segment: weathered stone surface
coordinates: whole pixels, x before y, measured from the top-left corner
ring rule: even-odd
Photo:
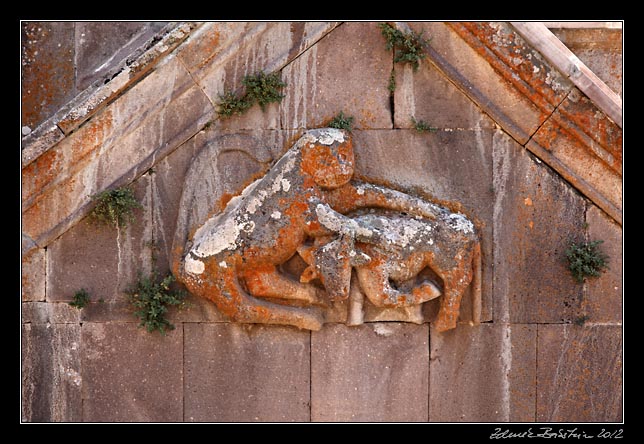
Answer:
[[[22,55],[21,59],[22,113],[22,126],[28,126],[33,131],[42,122],[76,94],[74,60],[74,22],[40,22],[28,21],[21,24],[21,37]]]
[[[622,326],[587,325],[582,327],[573,325],[538,325],[537,382],[537,413],[536,420],[540,422],[622,422],[623,383],[622,378]]]
[[[327,325],[321,331],[312,333],[311,348],[311,421],[366,422],[384,421],[393,422],[428,421],[428,373],[429,365],[428,326],[397,323],[374,323],[351,327],[340,325]]]
[[[439,422],[533,422],[535,417],[536,375],[536,326],[496,324],[463,325],[450,332],[438,333],[432,327],[430,338],[431,350],[429,376],[429,420]]]
[[[516,75],[516,66],[524,63],[527,70],[532,67],[527,54],[532,58],[532,51],[520,44],[518,36],[510,31],[507,25],[490,23],[476,23],[472,26],[483,28],[474,34],[461,23],[424,22],[411,24],[412,29],[425,32],[425,37],[431,39],[427,54],[427,61],[433,64],[462,91],[510,135],[521,143],[525,143],[555,108],[543,95],[542,91],[532,94],[535,88]],[[571,89],[571,84],[564,78],[553,74],[549,89]],[[494,54],[483,44],[489,39],[496,39],[498,48],[502,48],[502,54]],[[521,49],[513,55],[516,59],[508,59],[513,49]]]
[[[525,147],[546,161],[567,180],[621,224],[622,196],[622,130],[594,106],[587,97],[575,89],[570,93],[562,104],[537,132]]]
[[[289,327],[259,326],[227,324],[200,324],[184,324],[185,336],[185,402],[184,420],[191,422],[262,422],[266,421],[275,422],[308,421],[310,417],[309,403],[310,395],[310,355],[309,332],[297,330]]]
[[[214,104],[220,103],[220,95],[227,91],[243,92],[242,81],[244,77],[262,71],[267,73],[280,70],[337,25],[335,23],[321,22],[222,22],[206,24],[184,45],[178,55],[206,94]],[[229,119],[219,119],[215,125],[224,129],[280,128],[280,120],[278,104],[270,104],[263,113],[259,106],[253,107],[241,116],[235,116]]]
[[[515,323],[553,323],[570,322],[579,316],[582,297],[582,285],[576,282],[569,271],[565,253],[571,242],[583,240],[586,203],[580,195],[547,166],[532,156],[501,132],[495,134],[494,148],[495,190],[494,219],[494,261],[495,319]]]
[[[157,158],[161,158],[193,135],[204,125],[212,111],[211,104],[176,58],[169,58],[151,74],[72,134],[23,169],[23,230],[40,245],[44,246],[79,220],[90,205],[90,196],[109,187],[129,183],[152,166]],[[154,98],[147,101],[141,98]]]
[[[271,161],[278,158],[285,146],[287,139],[293,133],[281,131],[260,131],[231,133],[208,130],[199,133],[165,161],[160,163],[157,174],[153,174],[154,200],[154,214],[155,226],[161,230],[155,232],[155,237],[161,256],[172,262],[175,248],[181,253],[190,235],[214,213],[221,211],[223,202],[236,195],[259,174],[267,170]]]
[[[78,324],[81,318],[79,309],[71,306],[65,302],[57,302],[53,303],[45,302],[23,302],[21,307],[22,309],[22,323],[43,324]]]
[[[430,133],[420,134],[413,130],[383,131],[354,131],[354,148],[356,155],[356,176],[378,183],[384,183],[392,187],[443,203],[453,211],[461,211],[473,221],[482,234],[483,288],[483,299],[482,320],[492,319],[492,218],[494,196],[492,186],[492,130],[457,131],[446,130]],[[468,289],[463,298],[460,320],[471,321],[471,300]],[[426,305],[426,319],[433,319],[435,311],[430,309],[433,301]]]
[[[29,254],[22,256],[21,279],[21,284],[22,301],[44,301],[46,296],[45,292],[46,288],[45,282],[46,276],[46,249],[33,249]]]
[[[65,135],[57,125],[53,123],[49,124],[43,124],[28,135],[22,138],[21,142],[22,150],[22,167],[24,167],[33,160],[39,156],[48,149],[63,139]]]
[[[168,332],[164,337],[156,332],[150,333],[133,323],[83,323],[82,330],[83,421],[90,422],[168,422],[181,421],[183,417],[183,363],[182,356],[183,332],[181,328]]]
[[[283,77],[287,84],[285,97],[280,107],[280,114],[283,128],[288,129],[317,127],[325,126],[334,116],[341,112],[346,116],[354,116],[354,128],[392,128],[392,122],[388,86],[392,65],[392,54],[386,50],[384,39],[381,34],[376,22],[351,22],[342,24],[322,39],[313,47],[284,69]]]
[[[62,108],[51,118],[65,134],[69,134],[102,109],[126,90],[152,71],[155,66],[163,61],[163,56],[170,53],[174,49],[184,40],[198,24],[188,22],[179,24],[169,24],[164,30],[160,32],[145,46],[136,37],[129,49],[134,51],[127,59],[125,66],[121,63],[109,69],[104,75],[110,78],[102,82],[98,79]]]
[[[149,202],[146,192],[146,183],[148,179],[145,175],[135,186],[135,197],[143,204],[143,209],[135,209],[134,214],[136,219],[125,227],[117,227],[96,224],[88,218],[77,224],[48,247],[47,274],[47,300],[69,302],[78,290],[83,288],[89,293],[91,302],[96,303],[97,307],[91,308],[90,313],[116,307],[111,304],[124,302],[123,292],[136,281],[138,271],[149,273],[151,260],[150,241],[150,222],[147,218]],[[105,303],[100,303],[101,298]]]
[[[583,310],[589,322],[622,322],[623,274],[623,268],[622,259],[623,255],[622,244],[623,240],[621,227],[616,224],[604,213],[595,206],[590,206],[586,214],[586,219],[588,226],[589,240],[604,240],[598,247],[609,256],[608,264],[609,268],[600,277],[587,279],[585,286],[586,292],[584,296]]]
[[[550,30],[587,66],[618,95],[622,96],[623,62],[622,47],[623,35],[621,29],[598,28],[590,29],[560,28],[555,27]]]
[[[75,51],[76,85],[79,90],[83,90],[94,81],[101,78],[124,61],[135,49],[151,38],[167,24],[167,22],[75,22]]]
[[[21,347],[22,356],[21,417],[24,422],[76,422],[82,419],[81,385],[82,385],[80,356],[81,344],[80,326],[69,324],[37,324],[27,323],[22,326]]]
[[[394,120],[396,128],[413,128],[412,116],[416,121],[424,121],[433,128],[466,129],[488,129],[494,126],[493,121],[468,97],[453,84],[432,64],[422,60],[417,71],[408,65],[395,64],[396,87],[394,95]]]

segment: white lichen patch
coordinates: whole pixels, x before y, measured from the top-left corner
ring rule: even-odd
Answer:
[[[448,221],[451,227],[458,231],[462,232],[465,234],[470,234],[474,232],[474,227],[471,221],[470,221],[463,215],[459,213],[453,213],[448,216]]]
[[[281,219],[281,212],[277,211],[275,211],[271,214],[271,218],[274,219],[278,220]]]
[[[195,275],[197,274],[201,274],[205,271],[205,266],[203,262],[199,260],[194,259],[188,255],[185,260],[184,265],[184,269],[187,273]]]
[[[225,261],[221,261],[220,263],[219,261],[219,266],[222,268],[228,268],[227,263]]]

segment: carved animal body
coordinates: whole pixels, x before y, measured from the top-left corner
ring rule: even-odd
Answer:
[[[324,239],[335,234],[333,230],[321,224],[319,218],[320,204],[345,215],[360,208],[382,208],[428,218],[437,218],[445,209],[417,198],[383,187],[351,181],[353,174],[353,149],[349,133],[339,130],[327,128],[307,131],[264,176],[246,187],[241,194],[231,199],[222,212],[211,217],[198,227],[185,246],[179,260],[174,261],[173,270],[178,279],[194,294],[212,300],[222,312],[236,321],[293,325],[301,328],[318,330],[324,321],[320,288],[290,279],[278,271],[278,266],[288,261],[309,238]]]
[[[316,208],[321,224],[342,234],[340,238],[316,247],[316,251],[305,255],[317,270],[305,269],[305,281],[319,275],[323,281],[328,280],[325,275],[342,276],[345,281],[350,280],[350,272],[333,268],[347,266],[342,262],[335,262],[328,255],[356,258],[350,264],[356,269],[359,285],[369,300],[378,307],[400,307],[420,304],[441,295],[440,289],[432,282],[427,279],[404,290],[392,287],[392,281],[400,288],[404,282],[414,281],[421,271],[428,267],[442,280],[445,295],[436,327],[440,332],[455,327],[460,310],[460,301],[463,293],[474,278],[473,299],[473,320],[478,323],[480,319],[480,281],[481,269],[480,244],[472,223],[462,215],[442,209],[434,220],[389,212],[374,212],[346,217],[323,205]]]

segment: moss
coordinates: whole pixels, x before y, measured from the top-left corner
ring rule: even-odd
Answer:
[[[608,268],[608,261],[609,257],[600,250],[599,246],[604,240],[589,241],[591,242],[572,243],[565,253],[569,263],[569,269],[576,280],[581,283],[587,277],[597,277]]]
[[[168,306],[179,306],[180,308],[185,306],[185,292],[171,289],[170,284],[176,279],[170,274],[161,280],[159,280],[156,272],[152,272],[149,277],[139,275],[139,279],[135,285],[125,292],[129,295],[130,303],[137,309],[134,314],[140,319],[139,327],[145,327],[148,332],[152,332],[158,330],[161,334],[165,334],[166,330],[171,330],[175,328],[165,317],[168,310]]]
[[[429,132],[435,132],[439,129],[432,127],[426,122],[422,120],[418,120],[418,121],[412,116],[411,118],[412,124],[415,130],[420,133]]]
[[[351,132],[354,118],[351,116],[345,116],[343,112],[340,113],[333,117],[327,126],[333,128],[340,129],[344,129]]]
[[[386,41],[386,49],[394,51],[394,63],[407,63],[411,65],[415,71],[418,69],[420,61],[426,57],[425,48],[428,45],[429,41],[423,38],[422,33],[418,33],[411,31],[406,33],[399,30],[387,23],[382,23],[378,25],[382,34]]]
[[[138,208],[142,208],[141,204],[137,201],[134,195],[134,191],[129,187],[122,187],[112,190],[108,190],[91,197],[95,202],[95,206],[90,215],[95,222],[102,224],[113,225],[119,227],[125,226],[129,223],[135,221],[134,210]]]
[[[69,305],[78,309],[84,308],[90,301],[90,296],[85,289],[81,289],[75,293],[71,302],[69,302]]]

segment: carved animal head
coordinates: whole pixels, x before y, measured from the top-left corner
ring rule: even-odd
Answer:
[[[318,185],[323,188],[330,189],[337,188],[349,182],[353,176],[354,172],[354,153],[351,139],[348,133],[344,131],[333,129],[318,130],[321,131],[328,131],[328,136],[323,133],[309,142],[305,142],[302,147],[302,171],[311,176]]]

